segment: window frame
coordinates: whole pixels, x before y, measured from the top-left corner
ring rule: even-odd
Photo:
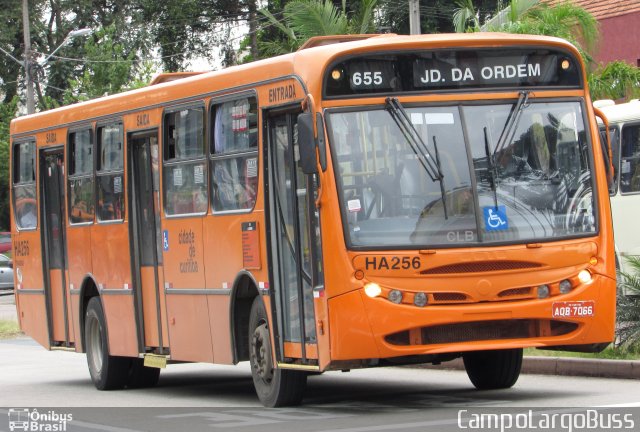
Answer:
[[[620,195],[623,196],[637,195],[640,194],[640,188],[635,191],[630,191],[624,192],[622,189],[622,174],[621,170],[624,158],[623,153],[624,145],[623,140],[623,136],[625,128],[630,127],[637,127],[640,131],[640,121],[630,121],[615,125],[619,128],[619,151],[618,170],[617,187]],[[639,160],[637,165],[640,165],[640,160]]]
[[[348,251],[359,252],[371,252],[387,250],[413,250],[427,247],[445,250],[454,250],[466,247],[488,247],[518,245],[529,243],[534,240],[512,240],[500,242],[474,242],[463,245],[425,244],[405,246],[397,245],[366,246],[354,245],[348,231],[347,212],[341,191],[342,187],[340,176],[336,175],[339,171],[339,160],[333,140],[331,120],[331,114],[385,109],[384,104],[360,105],[344,107],[340,106],[325,109],[323,113],[328,132],[327,137],[338,194],[338,201],[340,208],[340,220],[344,244]],[[587,106],[587,102],[584,96],[548,98],[540,96],[531,102],[552,103],[567,103],[575,102],[579,104],[582,114],[581,118],[586,132],[585,143],[588,156],[588,165],[592,178],[592,186],[593,202],[598,203],[602,192],[598,188],[594,151],[594,142],[589,125]],[[415,107],[474,106],[505,104],[509,105],[514,103],[513,99],[497,98],[486,100],[480,99],[449,101],[419,101],[415,102],[401,101],[406,109]],[[597,204],[594,209],[594,216],[596,220],[596,226],[595,231],[587,234],[574,235],[555,238],[551,237],[534,239],[536,243],[550,243],[558,241],[592,238],[600,235],[602,228],[602,218]],[[470,150],[467,135],[466,126],[464,126],[465,146],[470,156]],[[475,191],[475,181],[472,177],[472,182]],[[608,189],[605,193],[608,197]]]
[[[22,139],[11,142],[11,180],[11,204],[13,208],[12,213],[17,231],[34,231],[38,229],[39,223],[39,210],[38,189],[37,185],[38,173],[37,152],[38,148],[35,136]],[[26,188],[29,187],[34,187],[34,194],[36,213],[36,220],[34,226],[30,227],[21,227],[18,222],[18,218],[16,214],[15,195],[16,188]],[[16,149],[21,145],[29,143],[33,144],[33,171],[34,179],[28,182],[16,182]]]
[[[232,214],[248,214],[253,212],[257,204],[260,186],[260,173],[261,169],[260,156],[260,144],[261,124],[260,119],[261,113],[258,95],[256,90],[242,92],[211,99],[209,103],[209,112],[207,118],[209,134],[207,142],[208,166],[209,173],[211,172],[215,163],[218,161],[248,157],[254,155],[257,162],[257,184],[255,198],[252,206],[247,208],[223,210],[217,210],[214,208],[215,202],[213,194],[213,187],[214,177],[210,174],[209,186],[211,190],[209,207],[213,216],[222,216]],[[215,145],[215,120],[217,107],[229,102],[253,98],[255,101],[256,129],[256,147],[240,150],[218,153],[214,153]]]
[[[207,104],[202,100],[170,106],[164,108],[162,113],[160,133],[161,139],[160,145],[162,153],[162,170],[160,174],[161,189],[162,195],[162,212],[165,218],[172,219],[206,215],[210,206],[210,200],[207,157],[207,152],[206,145],[208,136],[207,117],[208,117]],[[203,212],[169,214],[167,211],[167,188],[165,182],[165,172],[166,168],[187,165],[194,165],[199,162],[204,165],[204,180],[207,203]],[[175,158],[167,159],[167,154],[168,132],[166,119],[167,115],[188,109],[202,109],[202,134],[203,146],[201,156]]]
[[[68,130],[67,135],[67,142],[66,146],[67,158],[67,204],[68,208],[67,213],[67,218],[71,227],[90,225],[95,223],[97,219],[96,208],[97,184],[96,180],[97,148],[97,136],[96,129],[91,125],[81,126]],[[92,179],[93,200],[94,210],[92,220],[83,222],[72,222],[71,213],[72,208],[71,199],[71,182],[75,180],[80,180],[88,178]],[[73,155],[71,147],[71,135],[88,130],[90,134],[90,145],[93,149],[92,156],[91,170],[89,173],[75,174],[75,168],[72,174],[71,166]]]
[[[102,121],[96,124],[94,133],[95,139],[95,143],[94,170],[95,174],[94,179],[94,200],[96,201],[94,221],[98,224],[109,225],[107,224],[123,223],[126,218],[126,198],[124,173],[125,163],[125,142],[124,137],[125,133],[123,119],[120,117]],[[99,183],[98,179],[102,177],[117,175],[115,174],[122,174],[122,192],[123,196],[122,203],[122,217],[117,219],[102,220],[99,216],[97,203],[98,199]],[[104,170],[100,169],[100,158],[96,156],[100,153],[102,146],[100,130],[105,127],[118,125],[121,133],[122,145],[122,168],[115,170]]]

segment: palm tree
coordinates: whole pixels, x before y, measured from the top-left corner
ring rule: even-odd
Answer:
[[[331,0],[294,0],[286,4],[283,12],[284,22],[281,22],[266,9],[258,10],[265,17],[285,35],[285,40],[266,42],[262,43],[261,49],[262,53],[268,56],[281,54],[294,51],[302,45],[307,39],[316,36],[371,33],[375,31],[374,13],[378,0],[362,0],[358,9],[353,13],[349,15],[346,10],[346,0],[342,1],[342,10],[336,8]]]
[[[589,77],[589,85],[591,94],[593,99],[610,99],[635,98],[640,97],[640,69],[622,61],[615,61],[599,67]]]
[[[459,8],[454,9],[453,18],[454,27],[457,32],[476,31],[480,31],[479,15],[474,6],[472,0],[456,0],[455,3]]]
[[[627,258],[629,272],[623,272],[619,273],[619,279],[618,283],[619,287],[617,311],[618,327],[617,332],[619,347],[640,349],[640,256],[631,256]]]
[[[599,34],[598,23],[594,16],[585,9],[570,2],[565,2],[552,7],[545,3],[539,4],[527,10],[516,19],[512,13],[510,20],[491,30],[510,33],[543,35],[559,37],[567,40],[577,47],[586,61],[591,63],[591,57],[587,52],[595,47],[595,43]],[[511,10],[517,10],[517,2],[512,1]]]

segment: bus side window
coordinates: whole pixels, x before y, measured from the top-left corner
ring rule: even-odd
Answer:
[[[124,163],[123,140],[123,127],[122,123],[114,123],[108,125],[100,126],[97,133],[98,139],[98,151],[97,182],[98,186],[97,191],[97,213],[98,221],[106,222],[124,220],[124,196],[123,192],[124,182],[124,174],[123,169]]]
[[[14,163],[13,168],[13,185],[14,215],[17,226],[21,229],[31,229],[36,228],[37,224],[36,188],[35,177],[35,141],[29,141],[14,145],[13,152]]]
[[[165,213],[169,215],[200,214],[207,211],[208,201],[206,175],[206,162],[204,148],[204,106],[193,107],[168,110],[164,116],[164,152],[163,185]]]
[[[69,200],[68,206],[69,210],[69,220],[70,224],[89,223],[93,222],[94,218],[95,184],[93,172],[94,162],[93,135],[91,129],[83,129],[85,130],[76,131],[69,134],[68,144],[69,164],[68,170]]]
[[[620,188],[622,193],[632,193],[640,191],[640,125],[625,125],[622,129],[622,139],[620,175]]]
[[[211,112],[213,129],[211,147],[211,177],[213,196],[212,205],[214,213],[235,210],[249,210],[253,208],[256,199],[258,183],[257,120],[257,103],[255,97],[248,97],[213,105]]]

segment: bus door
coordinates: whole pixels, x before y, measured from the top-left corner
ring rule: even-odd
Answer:
[[[129,161],[129,179],[130,239],[134,288],[134,295],[137,312],[139,340],[144,342],[144,347],[159,347],[161,353],[163,348],[163,334],[159,276],[158,267],[163,256],[158,250],[159,245],[158,236],[160,228],[158,153],[158,139],[157,130],[128,135]]]
[[[299,166],[299,156],[297,140],[297,112],[274,115],[269,118],[268,129],[269,196],[270,258],[271,280],[275,295],[272,300],[275,321],[278,328],[276,343],[278,359],[301,359],[306,363],[318,359],[313,288],[319,284],[320,262],[318,251],[315,225],[317,220],[315,207],[313,177],[305,175]]]
[[[63,147],[56,148],[42,150],[40,155],[41,199],[42,204],[41,208],[43,225],[42,232],[44,282],[49,324],[49,334],[53,346],[58,345],[70,346],[68,306],[70,300],[66,288],[66,238],[64,218],[65,214],[64,159]]]

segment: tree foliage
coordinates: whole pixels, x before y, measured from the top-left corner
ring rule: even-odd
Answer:
[[[623,61],[615,61],[599,67],[589,76],[589,84],[591,95],[593,99],[613,99],[636,98],[640,97],[640,68],[631,65]]]
[[[618,322],[617,331],[618,344],[624,348],[640,348],[640,256],[628,256],[627,260],[629,272],[620,272],[618,282],[619,288],[617,310],[617,318]]]
[[[263,38],[259,45],[262,56],[271,56],[294,51],[310,38],[316,36],[375,33],[374,12],[378,0],[361,0],[351,11],[347,7],[346,2],[342,4],[342,8],[338,8],[331,0],[293,0],[286,4],[282,12],[283,20],[279,20],[269,9],[260,9],[259,12],[268,19],[271,25],[278,29],[283,37],[270,40]]]

